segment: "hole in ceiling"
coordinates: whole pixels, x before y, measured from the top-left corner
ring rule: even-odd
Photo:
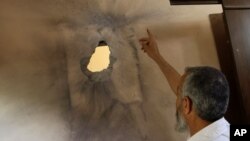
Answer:
[[[109,47],[105,41],[100,41],[98,46],[96,47],[94,52],[91,57],[88,66],[87,64],[87,69],[92,72],[100,72],[108,68],[108,67],[110,63],[110,52]]]

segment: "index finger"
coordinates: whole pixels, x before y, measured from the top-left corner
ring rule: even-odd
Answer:
[[[147,32],[150,39],[153,39],[154,38],[153,34],[148,30],[150,29],[147,29]]]

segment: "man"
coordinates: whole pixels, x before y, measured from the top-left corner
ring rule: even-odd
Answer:
[[[229,141],[229,124],[223,117],[226,111],[228,105],[229,97],[229,87],[226,79],[222,73],[218,70],[214,68],[210,67],[195,67],[187,68],[182,76],[167,62],[164,59],[159,52],[157,44],[155,39],[148,29],[148,37],[140,39],[140,42],[142,46],[142,50],[147,53],[149,57],[153,59],[158,65],[168,81],[171,88],[177,96],[176,105],[177,110],[176,115],[177,122],[176,126],[176,130],[181,132],[185,131],[189,131],[190,135],[189,141]]]

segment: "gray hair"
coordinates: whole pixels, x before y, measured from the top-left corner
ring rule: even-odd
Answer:
[[[183,86],[182,96],[188,96],[191,100],[196,113],[201,118],[208,121],[215,121],[223,117],[227,109],[229,98],[229,88],[228,83],[223,73],[216,69],[211,67],[207,67],[205,66],[203,67],[194,67],[186,68],[186,72],[187,76],[185,78]]]

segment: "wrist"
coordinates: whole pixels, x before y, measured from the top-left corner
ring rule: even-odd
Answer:
[[[165,60],[163,58],[160,54],[158,55],[155,57],[154,56],[154,61],[157,63],[161,63]]]

